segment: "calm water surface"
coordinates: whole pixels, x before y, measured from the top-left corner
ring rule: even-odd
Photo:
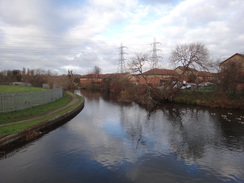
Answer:
[[[7,155],[0,160],[0,182],[7,183],[23,182],[27,183],[40,182],[114,182],[143,182],[147,183],[162,182],[244,182],[244,114],[237,111],[211,109],[173,105],[167,105],[156,111],[150,113],[135,104],[122,104],[98,93],[82,93],[86,100],[84,109],[77,116],[61,127],[45,135],[39,139]]]

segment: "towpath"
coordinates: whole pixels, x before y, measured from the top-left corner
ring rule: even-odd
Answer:
[[[43,118],[51,115],[63,110],[63,109],[67,108],[72,105],[76,103],[79,100],[77,96],[74,94],[70,92],[68,93],[72,96],[72,100],[66,105],[62,107],[57,109],[41,115],[33,117],[34,118],[28,118],[30,119],[14,122],[13,122],[5,124],[1,124],[0,127],[9,126],[9,125],[18,124],[31,121]]]

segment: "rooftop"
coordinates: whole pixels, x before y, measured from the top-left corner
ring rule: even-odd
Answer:
[[[156,69],[152,69],[143,73],[143,74],[148,75],[178,75],[176,71],[174,70],[164,69],[160,69],[154,68]]]

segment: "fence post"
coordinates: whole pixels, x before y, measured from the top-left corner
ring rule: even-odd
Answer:
[[[4,111],[3,102],[3,96],[1,94],[1,99],[2,109],[2,113]]]
[[[14,110],[18,109],[17,108],[16,100],[16,96],[14,92],[13,94],[13,98],[14,106]]]
[[[2,98],[2,110],[4,113],[4,104],[3,95]]]

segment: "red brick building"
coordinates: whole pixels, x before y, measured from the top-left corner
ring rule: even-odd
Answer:
[[[233,82],[236,82],[236,89],[239,90],[244,90],[244,54],[242,54],[236,53],[222,62],[220,64],[221,72],[219,73],[223,76],[228,75],[229,72],[230,77],[233,77]]]
[[[155,68],[145,72],[142,75],[144,76],[138,76],[139,78],[139,83],[143,85],[145,85],[147,83],[153,86],[161,86],[163,83],[168,81],[174,78],[177,78],[178,74],[173,70],[163,69],[159,69]]]

